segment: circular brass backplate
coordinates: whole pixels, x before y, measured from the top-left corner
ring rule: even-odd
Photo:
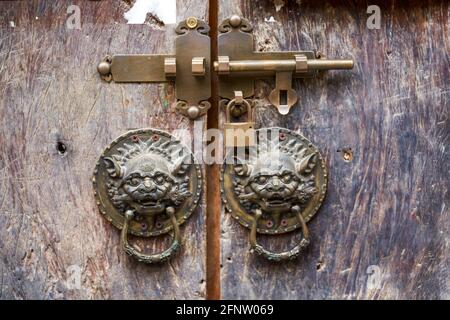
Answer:
[[[240,223],[250,229],[254,215],[254,210],[261,209],[263,214],[258,223],[257,232],[265,234],[279,234],[292,231],[300,227],[299,220],[291,209],[298,206],[306,223],[317,213],[325,197],[327,185],[327,175],[325,163],[317,148],[307,139],[300,134],[283,128],[265,128],[256,130],[257,142],[256,147],[250,147],[245,156],[234,154],[237,150],[230,150],[226,156],[221,175],[221,188],[222,200],[227,211]]]
[[[122,230],[125,211],[132,209],[135,213],[133,219],[130,223],[129,232],[134,235],[148,237],[166,233],[173,229],[170,219],[164,209],[170,206],[176,209],[175,215],[179,225],[185,222],[195,209],[200,199],[202,186],[202,176],[200,166],[195,164],[194,157],[190,150],[176,138],[167,132],[153,129],[141,129],[128,132],[120,136],[107,146],[97,163],[94,171],[93,182],[95,197],[99,208],[104,217],[116,227]],[[130,189],[136,190],[131,193]]]

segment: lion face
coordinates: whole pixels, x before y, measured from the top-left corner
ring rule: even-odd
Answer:
[[[149,211],[153,210],[156,211],[164,209],[164,205],[160,202],[165,199],[173,187],[173,180],[167,175],[161,172],[152,172],[146,173],[139,170],[130,173],[126,179],[124,179],[122,186],[123,190],[128,197],[124,198],[124,199],[128,204],[136,209]]]
[[[301,180],[291,171],[286,170],[277,174],[269,175],[264,175],[260,174],[254,177],[249,181],[248,185],[252,192],[253,192],[258,196],[255,200],[261,207],[264,211],[282,211],[289,210],[289,203],[293,198]]]
[[[140,214],[155,214],[164,212],[167,206],[174,206],[178,205],[191,195],[188,189],[189,180],[185,170],[186,166],[181,158],[176,162],[172,162],[162,155],[155,152],[155,148],[151,141],[140,145],[141,149],[137,149],[138,146],[128,146],[130,156],[120,158],[127,160],[120,163],[111,157],[104,158],[105,165],[110,176],[109,183],[109,195],[115,206],[123,211],[130,209]]]
[[[251,210],[257,208],[268,214],[290,212],[293,206],[297,205],[301,206],[310,200],[317,191],[311,172],[315,165],[315,154],[313,153],[297,158],[278,150],[274,152],[261,153],[256,160],[247,164],[238,164],[234,166],[236,177],[238,183],[235,190],[244,206]]]

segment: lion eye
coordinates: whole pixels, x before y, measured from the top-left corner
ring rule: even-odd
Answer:
[[[286,183],[290,182],[292,177],[290,176],[292,175],[285,175],[282,177],[282,181]]]
[[[164,182],[165,180],[163,176],[157,176],[156,179],[155,179],[158,184],[160,184]]]
[[[258,177],[257,181],[259,184],[263,184],[267,182],[267,177],[263,176],[259,176],[261,177]]]
[[[140,183],[140,179],[138,178],[132,178],[129,182],[130,185],[135,186],[139,185]]]

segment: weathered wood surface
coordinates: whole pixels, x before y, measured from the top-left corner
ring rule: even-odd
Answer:
[[[450,78],[449,45],[449,9],[447,1],[390,1],[381,6],[381,30],[366,29],[366,2],[328,1],[277,1],[286,4],[277,12],[273,1],[220,1],[219,22],[232,14],[244,15],[253,23],[256,49],[264,51],[283,50],[318,49],[330,57],[352,57],[357,61],[353,71],[331,72],[316,79],[294,81],[300,100],[287,117],[279,115],[266,99],[274,83],[260,82],[257,91],[259,106],[256,110],[257,123],[262,127],[280,126],[301,132],[320,148],[328,164],[329,178],[327,198],[319,213],[309,224],[313,243],[296,262],[274,264],[249,254],[248,232],[229,215],[223,214],[222,231],[222,298],[293,299],[450,299],[449,274],[449,197],[448,192],[450,128],[449,118]],[[271,237],[268,242],[276,249],[288,248],[289,237]],[[354,158],[349,162],[344,161],[342,150],[350,147]],[[272,16],[276,22],[264,22]]]
[[[194,130],[192,122],[174,112],[169,105],[174,101],[173,86],[166,84],[108,84],[100,81],[95,65],[107,54],[122,53],[163,53],[173,51],[174,25],[162,25],[149,17],[146,25],[127,25],[123,14],[131,8],[123,1],[1,1],[0,6],[0,299],[78,299],[91,298],[104,299],[203,298],[205,294],[205,258],[204,201],[181,229],[184,240],[182,252],[169,263],[159,266],[144,265],[125,255],[120,246],[119,231],[107,222],[98,211],[93,196],[91,177],[96,162],[104,147],[119,135],[132,128],[152,127],[173,132],[178,129],[186,129],[188,134],[178,134],[188,141]],[[179,0],[177,14],[178,20],[193,15],[207,19],[207,3],[198,0],[184,1]],[[67,7],[72,4],[78,5],[81,10],[81,30],[66,29]],[[161,240],[148,242],[147,250],[161,250]],[[81,271],[81,287],[76,288],[76,270]],[[67,146],[64,154],[58,153],[57,143]],[[203,131],[205,118],[196,124]]]

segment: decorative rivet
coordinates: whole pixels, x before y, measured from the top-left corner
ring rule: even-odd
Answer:
[[[234,28],[238,28],[236,27],[240,26],[241,22],[241,18],[237,15],[234,15],[230,17],[229,22],[230,20],[230,25]]]
[[[199,115],[200,111],[198,107],[196,106],[192,106],[188,108],[187,113],[190,119],[196,119]]]

